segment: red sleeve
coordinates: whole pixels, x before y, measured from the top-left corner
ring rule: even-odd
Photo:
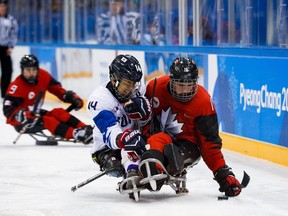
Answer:
[[[199,136],[200,141],[199,145],[202,157],[204,161],[210,170],[214,173],[220,168],[226,165],[223,155],[221,151],[222,145],[222,141],[219,135],[218,121],[216,112],[215,107],[212,101],[209,96],[205,98],[203,95],[204,100],[201,101],[201,113],[196,119],[196,126]]]
[[[21,76],[18,76],[14,81],[10,83],[8,88],[6,94],[4,102],[3,111],[6,118],[6,123],[13,125],[20,125],[20,123],[15,120],[15,114],[21,109],[25,109],[27,110],[34,105],[34,100],[37,96],[38,89],[37,86],[30,86],[21,79]]]
[[[61,83],[56,80],[50,75],[48,71],[45,70],[40,68],[39,70],[38,81],[38,85],[37,83],[38,88],[44,91],[48,90],[51,93],[56,96],[61,100],[63,100],[63,96],[66,91],[62,86]]]
[[[62,87],[61,83],[56,80],[55,80],[52,76],[48,87],[48,91],[59,98],[62,102],[63,100],[63,95],[65,94],[66,90]]]
[[[20,125],[20,123],[15,120],[15,114],[19,111],[21,107],[18,105],[21,104],[24,99],[20,97],[13,97],[9,95],[6,95],[4,103],[3,110],[4,115],[6,118],[6,123],[13,125]]]
[[[52,94],[56,96],[61,100],[63,100],[63,96],[66,91],[62,86],[60,82],[55,79],[50,75],[48,71],[45,70],[40,68],[39,71],[38,82],[42,89],[47,90]]]

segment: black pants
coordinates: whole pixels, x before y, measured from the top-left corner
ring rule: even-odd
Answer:
[[[7,89],[11,81],[12,73],[12,61],[10,56],[6,54],[8,47],[6,47],[0,46],[0,53],[1,71],[1,97],[4,98]]]

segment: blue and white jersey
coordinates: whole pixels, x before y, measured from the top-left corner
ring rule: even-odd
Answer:
[[[112,149],[119,149],[116,140],[117,136],[125,130],[125,129],[130,128],[134,129],[137,127],[137,123],[129,119],[124,110],[123,106],[113,95],[106,87],[107,83],[100,86],[92,92],[88,99],[87,106],[87,111],[90,117],[94,121],[95,125],[93,132],[93,136],[94,144],[91,151],[92,154],[102,149],[106,146]],[[145,90],[145,86],[141,85],[139,93],[144,96]]]
[[[18,24],[17,23],[16,19],[12,16],[8,14],[7,16],[0,16],[0,46],[9,47],[14,47],[17,41]]]

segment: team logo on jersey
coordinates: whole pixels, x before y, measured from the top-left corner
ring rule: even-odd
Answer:
[[[35,93],[33,92],[29,92],[28,97],[28,99],[33,99],[35,97]]]
[[[160,102],[158,98],[157,97],[153,97],[151,100],[151,105],[153,105],[153,108],[158,108],[160,106]]]
[[[160,123],[161,121],[161,126],[163,130],[163,131],[167,131],[168,134],[172,136],[176,135],[182,132],[183,132],[182,128],[184,124],[184,123],[179,122],[177,118],[177,114],[173,113],[170,107],[165,111],[166,110],[162,110],[161,114]]]

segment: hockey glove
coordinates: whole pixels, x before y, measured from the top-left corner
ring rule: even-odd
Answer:
[[[142,137],[139,131],[137,130],[126,129],[123,133],[118,135],[119,137],[118,141],[118,145],[119,147],[124,149],[127,151],[135,152],[137,156],[141,156],[146,150],[146,143]],[[130,155],[131,159],[132,157],[134,161],[135,159],[136,158],[132,155]]]
[[[93,161],[99,164],[100,166],[100,170],[103,171],[114,169],[114,171],[112,172],[107,173],[107,175],[115,177],[120,177],[124,176],[125,172],[125,171],[121,163],[121,158],[120,151],[118,150],[113,150],[106,147],[106,148],[103,149],[94,153],[92,156]]]
[[[66,93],[64,93],[63,97],[63,101],[69,103],[71,103],[75,108],[75,110],[78,110],[82,108],[84,103],[83,104],[83,100],[74,92],[69,90],[70,91],[66,91]]]
[[[34,113],[28,110],[22,109],[18,111],[15,116],[16,121],[17,121],[22,124],[30,123],[34,121],[37,117]]]
[[[125,103],[124,104],[123,106],[126,113],[130,119],[135,120],[139,119],[144,120],[148,119],[151,113],[151,106],[147,98],[143,96],[139,96],[139,97],[132,98],[132,99]]]
[[[234,173],[232,172],[230,167],[226,166],[224,167],[219,169],[214,175],[215,178],[213,179],[216,180],[219,184],[220,186],[219,191],[221,192],[225,192],[225,195],[231,197],[239,195],[241,192],[241,186],[239,182],[235,177]]]

